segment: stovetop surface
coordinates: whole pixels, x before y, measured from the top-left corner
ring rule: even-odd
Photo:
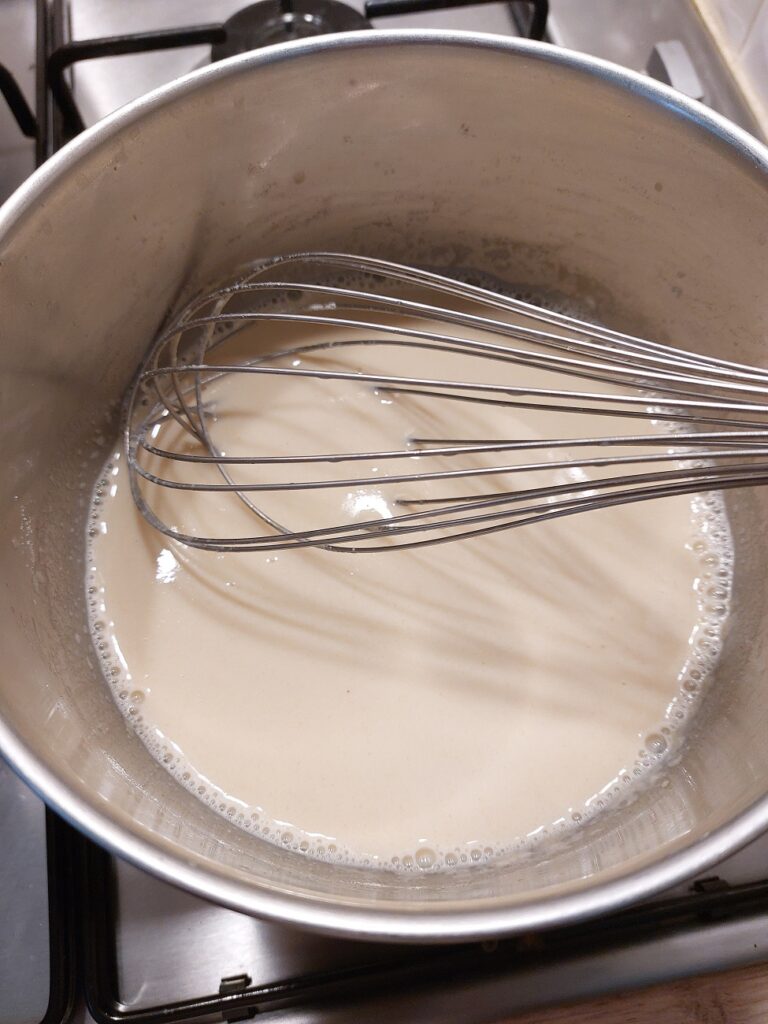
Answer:
[[[0,995],[0,1024],[38,1024],[46,1012],[50,982],[50,954],[48,924],[46,825],[44,805],[11,771],[0,758]]]
[[[768,834],[706,874],[719,881],[693,880],[625,916],[541,936],[441,951],[333,940],[258,921],[207,903],[102,854],[59,825],[54,831],[38,798],[0,761],[0,1024],[58,1024],[70,1003],[68,948],[80,949],[80,980],[92,1000],[95,1017],[132,1019],[140,1011],[186,1001],[202,1004],[224,987],[260,989],[259,1002],[282,1020],[300,1022],[371,1020],[428,1021],[495,1021],[525,1007],[768,958]],[[657,0],[652,4],[632,4],[622,0],[551,0],[549,39],[645,71],[655,44],[674,38],[681,41],[695,68],[704,100],[756,134],[761,130],[727,73],[702,25],[685,0]],[[124,103],[208,61],[208,46],[159,53],[94,60],[73,69],[74,95],[87,125]],[[72,0],[63,7],[65,36],[80,39],[223,20],[243,6],[243,0]],[[0,0],[0,61],[11,70],[32,105],[35,97],[35,3],[31,0]],[[506,3],[382,19],[381,27],[444,27],[516,34],[516,23]],[[34,168],[35,145],[21,137],[4,105],[0,103],[0,201]],[[192,1018],[166,1011],[144,1014],[143,1022]],[[81,993],[74,1019],[88,1020]],[[80,942],[73,943],[74,926],[80,928]],[[276,982],[299,979],[281,988]]]

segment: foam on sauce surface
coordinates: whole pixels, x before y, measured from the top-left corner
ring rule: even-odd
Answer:
[[[87,592],[94,640],[118,705],[152,752],[181,783],[243,828],[308,855],[413,871],[482,861],[570,826],[632,792],[631,786],[669,757],[717,659],[732,573],[728,524],[718,495],[679,497],[580,515],[454,544],[383,554],[342,554],[310,549],[225,555],[188,549],[151,530],[133,506],[123,454],[118,450],[103,471],[91,507]],[[230,375],[210,386],[213,437],[225,454],[384,450],[402,446],[404,437],[589,436],[607,433],[604,418],[512,410],[381,394],[357,384]],[[261,502],[275,518],[295,528],[391,513],[393,498],[404,493],[380,482],[393,465],[365,466],[372,483],[350,491],[273,494]],[[237,500],[163,492],[150,495],[154,506],[181,529],[237,534],[258,532],[253,518]],[[312,364],[428,376],[467,377],[449,355],[363,346],[301,359]],[[286,479],[317,476],[318,466],[269,471]],[[270,328],[273,348],[292,344],[291,327]],[[494,367],[493,381],[518,381],[519,367]],[[617,432],[650,432],[661,426],[618,422]],[[589,480],[589,473],[575,466],[552,480]],[[490,493],[501,484],[491,478],[477,485]],[[159,444],[179,427],[163,425]],[[189,470],[182,465],[171,470],[181,480]],[[333,473],[350,476],[347,463]]]

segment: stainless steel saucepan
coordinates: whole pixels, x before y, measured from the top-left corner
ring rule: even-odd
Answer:
[[[371,31],[273,47],[201,70],[132,104],[90,129],[33,175],[0,212],[0,265],[2,444],[0,559],[0,749],[48,803],[95,839],[148,870],[230,907],[341,935],[422,941],[478,937],[559,923],[618,907],[699,871],[768,826],[768,489],[727,497],[736,543],[734,607],[722,660],[683,757],[632,806],[597,817],[546,858],[501,862],[451,874],[392,874],[314,862],[240,831],[175,783],[127,728],[100,677],[85,629],[84,524],[88,494],[99,462],[115,435],[120,399],[153,335],[177,297],[253,258],[302,249],[336,249],[440,266],[475,266],[520,284],[571,295],[609,324],[737,360],[768,362],[768,152],[745,133],[667,88],[616,67],[550,47],[474,34]]]

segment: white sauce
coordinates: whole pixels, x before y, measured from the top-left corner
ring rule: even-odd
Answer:
[[[718,655],[731,584],[730,537],[719,497],[675,498],[586,514],[456,544],[384,554],[340,554],[311,549],[251,554],[218,554],[188,549],[151,530],[133,507],[123,455],[117,452],[106,466],[92,505],[87,587],[93,635],[118,705],[152,752],[182,783],[243,828],[313,856],[406,869],[430,869],[480,861],[578,822],[613,799],[626,798],[627,786],[668,757]],[[392,449],[414,434],[442,437],[578,436],[659,430],[659,425],[512,410],[378,394],[360,385],[233,375],[221,379],[206,396],[215,403],[214,437],[225,454]],[[352,490],[263,496],[260,503],[279,520],[297,528],[393,513],[393,499],[405,492],[382,484],[380,478],[409,464],[292,467],[281,479],[365,474],[372,483]],[[259,524],[237,501],[153,491],[147,495],[155,508],[182,529],[229,534],[260,532]],[[447,355],[361,347],[318,357],[319,363],[438,377],[467,376]],[[521,369],[488,363],[472,371],[482,379],[518,381]],[[506,477],[450,485],[489,491],[510,485]],[[552,473],[550,482],[600,475],[575,469]],[[270,347],[288,343],[290,329],[270,327]],[[176,426],[164,426],[156,443],[167,443]],[[190,479],[188,467],[170,469],[180,479]],[[431,493],[447,493],[447,484],[433,484]]]

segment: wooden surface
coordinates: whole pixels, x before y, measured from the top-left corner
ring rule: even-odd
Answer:
[[[624,993],[591,1001],[536,1011],[509,1019],[503,1024],[768,1024],[768,964],[728,972],[688,979],[652,988]]]

